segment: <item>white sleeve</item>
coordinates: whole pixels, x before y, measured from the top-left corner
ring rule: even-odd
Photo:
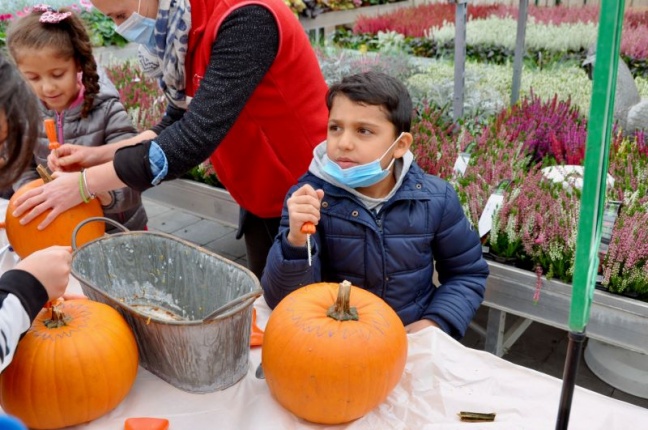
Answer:
[[[28,330],[31,325],[29,316],[18,297],[12,294],[8,294],[0,304],[0,373],[10,363],[13,358],[15,350],[21,335]]]

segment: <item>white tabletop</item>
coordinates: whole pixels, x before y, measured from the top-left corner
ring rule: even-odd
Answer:
[[[90,423],[71,428],[81,430],[122,430],[125,419],[131,417],[161,417],[170,420],[170,430],[235,429],[398,429],[554,429],[562,383],[559,379],[516,365],[488,353],[465,347],[437,329],[429,328],[418,333],[408,335],[409,347],[407,364],[401,380],[385,402],[361,419],[346,425],[334,426],[313,425],[297,418],[279,405],[272,397],[264,380],[257,379],[254,374],[261,355],[260,347],[251,348],[248,374],[239,382],[226,390],[207,394],[193,394],[177,389],[140,367],[134,386],[124,401],[108,414]],[[577,387],[573,399],[570,422],[570,429],[631,429],[648,423],[648,410]],[[496,421],[492,423],[471,424],[460,422],[457,414],[461,411],[496,413]],[[259,326],[264,327],[270,311],[261,297],[255,303]],[[17,259],[13,253],[5,250],[0,257],[0,271],[8,270]],[[68,292],[80,292],[80,285],[72,278]]]
[[[135,384],[127,398],[112,412],[89,424],[75,427],[75,429],[110,430],[121,429],[126,418],[144,416],[166,418],[170,421],[170,430],[189,429],[318,429],[330,428],[351,429],[462,429],[534,429],[553,429],[555,425],[562,383],[559,379],[513,364],[488,353],[467,348],[437,329],[431,328],[408,336],[409,345],[408,360],[403,377],[386,401],[364,417],[350,424],[337,426],[320,426],[307,423],[283,409],[272,397],[265,382],[256,378],[254,374],[260,359],[260,348],[251,348],[249,372],[238,384],[223,391],[206,394],[191,394],[175,388],[140,367]],[[624,429],[637,428],[637,423],[648,423],[648,410],[577,387],[575,391],[570,421],[570,429]],[[493,423],[469,424],[460,422],[457,415],[459,411],[494,412],[498,415]],[[262,298],[255,303],[260,326],[264,326],[270,312]]]

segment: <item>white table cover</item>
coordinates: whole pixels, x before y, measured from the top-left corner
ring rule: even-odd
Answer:
[[[170,420],[170,430],[259,429],[372,429],[516,429],[554,429],[562,383],[559,379],[511,363],[488,353],[465,347],[437,329],[430,328],[408,336],[409,346],[407,363],[402,379],[384,403],[362,418],[351,423],[337,426],[314,425],[297,418],[282,407],[273,399],[264,380],[257,379],[254,374],[261,357],[260,347],[251,348],[249,372],[240,382],[225,390],[207,394],[193,394],[177,389],[140,367],[134,386],[123,402],[112,411],[95,421],[70,428],[81,430],[121,430],[128,417],[161,417]],[[571,412],[570,429],[602,430],[648,428],[648,410],[576,386]],[[496,413],[496,421],[491,423],[461,423],[457,415],[461,411]],[[255,304],[259,326],[264,327],[270,311],[261,297]],[[15,254],[5,249],[0,257],[0,271],[9,270],[17,260]],[[81,292],[79,283],[72,277],[68,292]],[[6,242],[4,235],[0,234],[0,246]]]

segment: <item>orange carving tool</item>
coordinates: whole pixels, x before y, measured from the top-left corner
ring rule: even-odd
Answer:
[[[56,132],[56,128],[54,120],[49,118],[44,120],[44,123],[46,134],[49,140],[49,149],[52,150],[57,149],[60,145],[59,141],[58,143]]]
[[[315,226],[312,222],[306,222],[302,225],[301,229],[301,233],[306,234],[307,239],[307,243],[308,261],[309,266],[312,266],[312,258],[311,245],[310,238],[312,233],[313,235],[316,231]]]

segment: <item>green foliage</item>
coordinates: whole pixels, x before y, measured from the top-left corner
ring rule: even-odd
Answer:
[[[122,36],[115,32],[115,26],[112,20],[100,12],[96,9],[92,9],[91,11],[83,11],[79,14],[86,24],[90,37],[92,45],[96,47],[113,45],[121,47],[129,43]]]

